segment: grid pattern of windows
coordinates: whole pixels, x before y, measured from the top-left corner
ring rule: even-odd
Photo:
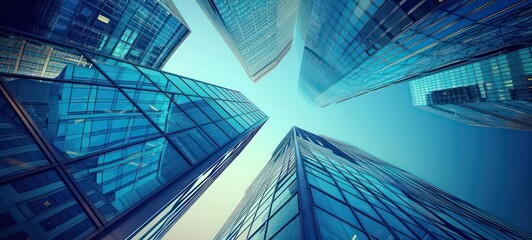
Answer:
[[[490,127],[532,129],[532,47],[522,49],[499,55],[415,79],[410,82],[410,86],[413,105],[425,110],[472,125]]]
[[[114,0],[102,1],[84,0],[80,1],[66,0],[50,1],[46,0],[38,0],[14,5],[18,7],[3,8],[2,15],[7,16],[4,25],[21,31],[30,33],[56,42],[67,43],[82,48],[94,51],[138,64],[160,69],[169,58],[175,49],[183,42],[190,32],[184,21],[171,1]]]
[[[0,122],[0,186],[12,186],[19,191],[35,191],[35,196],[28,194],[13,194],[13,198],[0,200],[0,212],[2,227],[0,238],[18,238],[76,239],[99,234],[107,226],[111,226],[148,199],[189,173],[198,175],[220,161],[222,153],[231,150],[219,168],[221,172],[239,152],[235,148],[243,148],[268,117],[239,92],[126,62],[77,49],[70,49],[2,31],[1,35],[5,41],[4,50],[12,52],[24,44],[59,53],[53,61],[45,54],[31,54],[30,71],[15,71],[8,66],[0,67]],[[202,181],[195,191],[195,195],[201,194],[220,172],[215,172],[209,177],[209,181]],[[39,184],[46,183],[47,172],[54,172],[54,186],[40,188]],[[191,204],[194,196],[187,195],[186,204]],[[64,181],[71,184],[58,186]],[[144,223],[136,221],[139,226]]]
[[[324,106],[364,94],[381,88],[437,69],[444,68],[451,64],[495,53],[500,49],[522,44],[532,37],[532,27],[530,23],[530,15],[526,14],[532,7],[531,1],[510,0],[506,1],[470,0],[451,1],[417,0],[396,1],[392,0],[363,1],[353,0],[328,1],[324,0],[303,0],[300,4],[300,18],[305,47],[300,76],[300,87],[307,96],[321,106]]]
[[[254,227],[256,223],[262,224],[264,218],[260,213],[262,201],[270,202],[269,197],[273,190],[285,185],[277,176],[287,164],[297,172],[290,176],[303,185],[294,185],[292,190],[298,198],[300,211],[296,221],[283,226],[291,231],[277,234],[293,234],[294,236],[278,239],[300,239],[301,233],[305,233],[304,239],[342,240],[347,239],[531,239],[531,235],[503,222],[484,212],[448,194],[415,176],[388,164],[348,144],[323,136],[319,136],[294,127],[276,149],[270,161],[248,189],[246,195],[217,235],[216,239],[271,239],[267,231],[271,228],[277,229],[277,225],[269,223],[265,233],[261,227]],[[274,199],[271,211],[279,208]]]
[[[279,0],[245,1],[207,0],[197,0],[204,11],[233,52],[239,60],[252,81],[257,81],[274,68],[280,62],[291,46],[296,19],[298,5],[298,1],[294,0]]]

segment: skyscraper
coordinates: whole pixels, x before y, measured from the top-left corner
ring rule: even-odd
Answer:
[[[255,82],[259,80],[278,65],[291,47],[297,12],[298,1],[296,0],[231,1],[211,0],[196,0],[241,64],[251,80]]]
[[[316,135],[294,127],[276,148],[271,159],[250,186],[242,200],[214,239],[325,239],[330,240],[359,239],[532,239],[531,235],[499,220],[485,212],[443,191],[415,176],[383,161],[355,147],[328,137]]]
[[[82,0],[78,1],[64,0],[51,1],[45,0],[27,0],[23,1],[10,1],[3,4],[0,13],[0,25],[15,30],[32,34],[38,37],[61,43],[66,43],[80,48],[89,50],[130,62],[154,68],[161,69],[172,54],[185,39],[189,35],[190,31],[184,20],[171,0],[116,0],[98,1]]]
[[[532,59],[531,54],[532,48],[524,48],[522,49],[497,55],[486,59],[418,78],[410,82],[413,105],[422,109],[456,120],[472,125],[490,127],[525,129],[532,129]]]
[[[124,239],[130,236],[142,236],[145,232],[154,231],[158,234],[164,233],[164,228],[153,229],[152,225],[164,222],[165,226],[171,226],[180,216],[232,161],[247,144],[266,121],[268,117],[239,92],[151,68],[139,66],[93,52],[47,42],[8,32],[0,32],[1,57],[0,65],[0,165],[0,239],[78,239],[91,238]],[[163,214],[168,206],[172,207],[171,215]]]
[[[364,94],[390,85],[454,66],[477,60],[502,51],[514,50],[531,45],[532,27],[531,2],[518,0],[499,1],[477,0],[441,0],[405,1],[391,0],[365,1],[345,0],[334,1],[318,0],[301,0],[299,19],[305,46],[301,69],[299,86],[300,90],[308,99],[322,107]]]

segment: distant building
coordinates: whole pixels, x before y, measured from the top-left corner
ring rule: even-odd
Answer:
[[[209,0],[196,0],[239,61],[252,81],[258,81],[278,65],[291,47],[295,26],[298,4],[298,0],[273,0],[251,1],[231,1]]]
[[[322,107],[349,99],[384,87],[472,61],[476,61],[503,51],[515,50],[532,45],[532,13],[532,2],[517,0],[494,1],[482,0],[432,0],[412,1],[387,0],[367,1],[343,0],[334,1],[322,0],[301,0],[299,18],[301,32],[305,45],[300,74],[299,88],[303,95],[316,104]]]
[[[5,3],[0,10],[0,26],[26,33],[32,34],[40,38],[62,43],[66,43],[80,48],[90,50],[134,63],[154,68],[161,69],[176,49],[185,39],[189,35],[190,31],[184,20],[171,0],[115,0],[99,1],[81,0],[77,1],[65,0],[24,0]]]
[[[488,127],[523,129],[532,130],[532,59],[531,54],[532,48],[525,48],[485,59],[418,78],[410,82],[413,105],[422,109],[459,121],[472,125]]]
[[[410,174],[375,157],[355,147],[328,137],[315,135],[304,130],[294,127],[276,148],[270,160],[248,189],[245,196],[216,236],[216,240],[247,239],[303,239],[308,240],[321,239],[326,240],[365,239],[531,239],[532,235],[516,228]]]
[[[131,237],[151,239],[155,236],[164,234],[243,149],[267,120],[267,116],[239,92],[97,54],[56,44],[45,43],[38,40],[8,32],[0,32],[0,164],[0,239],[124,239]]]

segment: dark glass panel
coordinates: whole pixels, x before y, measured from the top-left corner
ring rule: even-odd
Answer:
[[[2,222],[4,222],[4,216],[9,216],[12,220],[1,229],[0,234],[0,239],[17,239],[22,236],[33,239],[50,239],[57,238],[62,239],[62,237],[68,235],[70,239],[83,239],[96,230],[95,226],[73,195],[68,189],[55,171],[51,170],[49,171],[37,173],[0,186],[0,192],[2,192],[2,198],[0,198],[0,211],[3,217]]]
[[[110,152],[68,165],[68,167],[80,187],[85,190],[85,194],[94,204],[107,221],[111,220],[121,213],[127,210],[150,194],[178,176],[190,166],[177,151],[176,149],[163,138],[160,138]]]
[[[230,138],[215,124],[213,123],[212,123],[202,126],[202,129],[220,146],[222,146],[228,142],[229,142]]]
[[[182,153],[192,162],[197,162],[202,160],[209,155],[214,152],[217,148],[216,144],[199,128],[195,128],[183,132],[170,135],[171,139]]]
[[[204,124],[212,121],[197,107],[197,105],[193,102],[186,96],[185,95],[173,94],[172,96],[174,101],[178,104],[181,109],[186,112],[188,116],[189,116],[198,124]]]
[[[298,196],[296,195],[283,206],[272,216],[268,222],[267,234],[267,238],[269,238],[279,231],[283,227],[294,217],[298,214],[299,210],[298,203]]]
[[[190,99],[213,121],[217,121],[222,119],[222,118],[207,102],[203,99],[204,98],[191,96]]]
[[[98,151],[140,140],[159,134],[156,129],[134,106],[125,96],[116,89],[110,87],[42,81],[27,79],[6,79],[5,82],[12,95],[22,104],[46,138],[60,151],[68,158],[74,158]]]
[[[125,91],[146,114],[162,129],[166,132],[170,133],[194,126],[194,124],[187,115],[162,92],[158,92],[139,90],[134,90],[126,89]]]
[[[227,119],[227,122],[235,129],[240,133],[244,132],[245,129],[233,118],[229,118],[231,119]]]
[[[234,137],[238,136],[239,133],[228,123],[226,121],[222,120],[215,123],[231,138],[235,138]]]
[[[22,122],[19,116],[15,112],[5,98],[0,92],[0,178],[28,170],[38,166],[48,165],[49,163],[39,147]]]

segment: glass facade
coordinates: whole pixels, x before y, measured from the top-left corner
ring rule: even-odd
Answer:
[[[119,0],[99,1],[83,0],[79,1],[69,0],[50,1],[46,0],[30,0],[28,1],[17,1],[4,5],[0,11],[1,26],[27,33],[55,42],[64,43],[87,50],[93,51],[119,59],[154,68],[161,69],[172,54],[188,35],[190,31],[184,20],[171,0]]]
[[[474,0],[420,0],[375,0],[340,0],[336,1],[316,0],[302,0],[300,6],[299,19],[305,46],[300,74],[299,90],[310,100],[316,104],[324,106],[352,98],[384,87],[458,64],[496,54],[502,51],[530,46],[532,35],[531,17],[528,13],[532,7],[531,1],[512,0],[504,1]]]
[[[245,1],[209,0],[196,0],[222,37],[237,58],[252,81],[258,81],[274,68],[275,68],[291,47],[295,25],[298,5],[298,0],[279,0]]]
[[[35,39],[3,31],[0,40],[3,52],[15,52],[25,46],[16,59],[4,54],[0,63],[0,190],[8,194],[0,199],[0,239],[74,239],[95,238],[123,239],[151,224],[161,211],[178,198],[182,207],[164,220],[165,226],[171,226],[177,219],[232,161],[267,120],[267,116],[239,92],[173,74],[139,66],[113,58],[63,46],[45,43]]]
[[[531,235],[497,219],[485,212],[443,191],[415,176],[383,161],[355,147],[328,137],[316,135],[294,127],[273,153],[272,158],[247,190],[246,194],[220,231],[215,239],[322,239],[326,240],[365,239],[532,239]]]

